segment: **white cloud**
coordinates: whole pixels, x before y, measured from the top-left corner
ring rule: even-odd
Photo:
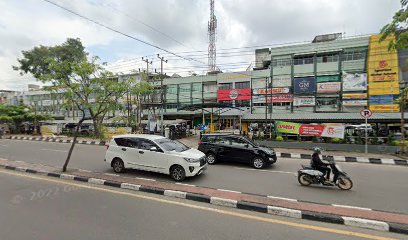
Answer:
[[[252,1],[236,0],[215,1],[218,22],[217,49],[217,62],[223,70],[245,69],[253,59],[253,49],[234,50],[239,53],[226,55],[221,49],[248,46],[299,41],[311,41],[315,35],[336,32],[344,32],[348,35],[378,32],[381,27],[390,20],[393,14],[399,7],[399,1],[391,0],[273,0],[256,0]],[[123,59],[139,58],[143,55],[152,55],[148,57],[154,60],[152,69],[160,67],[156,55],[159,51],[96,25],[43,1],[27,0],[25,1],[0,1],[0,7],[2,14],[0,21],[0,89],[24,89],[27,84],[34,81],[28,76],[21,76],[10,68],[21,55],[21,51],[30,49],[38,45],[53,45],[62,43],[69,37],[79,37],[92,54],[100,55],[103,59],[113,62]],[[208,41],[207,24],[209,17],[209,1],[173,0],[166,1],[160,0],[124,0],[120,1],[108,0],[52,0],[57,3],[118,30],[174,52],[203,50],[203,52],[183,53],[204,63],[182,61],[168,54],[163,54],[169,61],[165,66],[165,71],[170,73],[177,72],[186,73],[191,69],[200,74],[206,69]],[[128,62],[122,61],[121,65],[131,69],[146,68],[142,61]],[[176,40],[176,42],[144,25],[144,22]]]

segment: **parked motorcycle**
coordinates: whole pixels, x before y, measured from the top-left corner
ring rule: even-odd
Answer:
[[[349,190],[353,187],[353,183],[349,176],[336,163],[333,159],[329,160],[330,167],[332,171],[334,177],[332,182],[327,182],[325,178],[323,173],[309,166],[302,165],[301,164],[302,168],[298,170],[298,182],[303,186],[308,186],[312,184],[321,184],[327,186],[336,186],[343,190]]]

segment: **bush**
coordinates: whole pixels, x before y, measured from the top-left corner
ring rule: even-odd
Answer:
[[[401,145],[401,141],[397,140],[395,140],[391,142],[391,145],[394,146],[400,146]],[[405,141],[405,146],[408,146],[408,140]]]
[[[276,141],[282,142],[283,140],[284,142],[284,138],[283,137],[279,135],[279,136],[276,137]]]
[[[341,139],[339,138],[332,138],[331,141],[331,143],[340,143],[341,141]]]

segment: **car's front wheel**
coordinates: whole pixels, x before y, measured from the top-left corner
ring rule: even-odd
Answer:
[[[262,169],[265,165],[265,160],[259,157],[255,157],[252,162],[252,166],[256,169]]]
[[[213,153],[208,153],[206,157],[207,159],[207,163],[211,165],[215,164],[217,160],[216,155]]]
[[[114,171],[114,172],[119,173],[121,173],[125,171],[125,169],[124,164],[122,160],[118,158],[114,158],[116,159],[113,159],[112,163],[112,167]]]
[[[178,165],[171,167],[170,174],[171,178],[176,181],[179,182],[184,180],[186,176],[184,168]]]

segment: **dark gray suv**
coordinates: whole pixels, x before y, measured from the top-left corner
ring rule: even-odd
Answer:
[[[203,134],[200,142],[199,143],[198,149],[207,155],[207,162],[210,164],[214,164],[218,161],[231,161],[248,163],[256,169],[260,169],[265,167],[276,162],[277,160],[276,154],[274,150],[269,148],[260,146],[249,139],[248,138],[236,135],[210,134]]]

